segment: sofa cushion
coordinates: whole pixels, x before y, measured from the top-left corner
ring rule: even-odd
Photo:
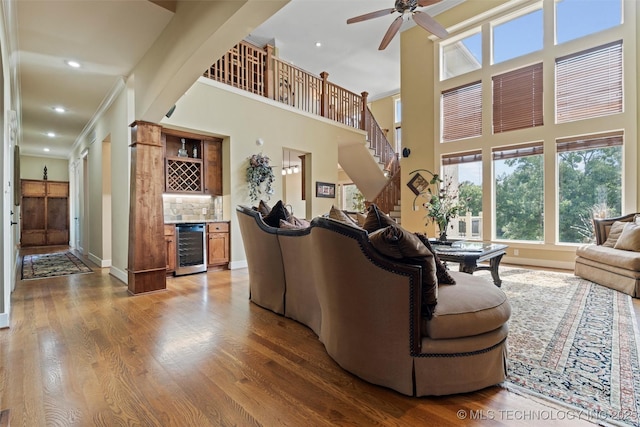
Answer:
[[[396,221],[381,211],[375,204],[371,204],[368,210],[367,216],[363,225],[362,226],[366,231],[370,233],[382,228],[392,225],[397,225]]]
[[[615,245],[623,230],[626,223],[628,222],[615,221],[611,226],[609,232],[607,236],[607,240],[601,246],[613,248]]]
[[[511,308],[507,298],[503,291],[485,278],[458,272],[451,272],[457,282],[456,286],[444,286],[439,289],[439,299],[432,320],[423,319],[423,325],[422,334],[432,339],[447,339],[472,336],[489,332],[499,328],[508,321],[511,313]]]
[[[444,284],[452,285],[456,283],[455,281],[439,258],[437,254],[433,249],[426,235],[415,233],[416,235],[433,255],[436,267],[436,274],[437,280],[439,285]]]
[[[422,313],[424,317],[431,318],[432,313],[438,298],[438,284],[435,272],[436,268],[433,255],[420,240],[415,234],[409,232],[394,224],[374,232],[369,235],[370,241],[374,248],[384,255],[407,263],[420,265],[422,269]]]
[[[616,249],[639,252],[640,250],[640,225],[638,225],[634,222],[629,222],[625,224],[623,231],[613,247]]]
[[[289,219],[288,221],[280,219],[279,223],[279,227],[285,229],[302,229],[310,227],[310,222],[305,219],[299,219],[293,215],[289,215]]]
[[[628,270],[640,271],[640,252],[625,251],[601,245],[589,244],[578,247],[576,251],[576,256],[580,257],[600,263]]]
[[[275,204],[267,216],[263,216],[263,221],[268,225],[277,228],[280,226],[280,220],[288,221],[289,217],[289,213],[284,206],[283,202],[280,200]]]

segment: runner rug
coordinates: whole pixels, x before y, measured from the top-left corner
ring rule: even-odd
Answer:
[[[31,255],[25,255],[22,259],[22,279],[26,280],[68,275],[86,273],[90,273],[93,271],[71,252],[60,252],[58,253]]]
[[[501,268],[502,287],[509,298],[512,308],[508,341],[509,363],[508,379],[504,386],[513,391],[567,405],[576,412],[564,414],[591,420],[597,424],[628,425],[640,426],[640,384],[639,335],[630,296],[576,277],[570,274],[510,268]]]

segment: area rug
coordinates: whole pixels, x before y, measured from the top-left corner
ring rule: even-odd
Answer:
[[[71,252],[59,252],[59,253],[28,255],[23,256],[22,263],[22,280],[28,280],[67,275],[87,273],[91,273],[93,271]]]
[[[571,274],[510,268],[501,268],[502,288],[508,296],[512,306],[508,342],[509,362],[508,379],[504,386],[511,390],[564,405],[574,411],[560,414],[568,419],[580,419],[606,425],[640,425],[640,384],[639,335],[631,300],[627,295],[576,277]]]

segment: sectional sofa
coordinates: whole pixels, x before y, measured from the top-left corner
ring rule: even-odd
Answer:
[[[266,225],[260,213],[248,207],[238,206],[236,211],[247,260],[250,284],[250,302],[302,323],[315,332],[331,357],[344,369],[371,383],[391,388],[403,394],[417,396],[450,394],[474,391],[502,382],[506,378],[508,321],[511,309],[505,294],[488,280],[463,273],[451,272],[457,284],[438,286],[437,304],[432,318],[426,319],[421,313],[422,283],[422,267],[384,256],[371,245],[367,231],[326,217],[312,219],[310,227],[291,230]]]

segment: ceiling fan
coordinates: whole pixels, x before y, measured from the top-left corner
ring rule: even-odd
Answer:
[[[379,50],[384,50],[399,30],[402,24],[404,15],[407,13],[411,14],[412,18],[419,26],[441,38],[447,37],[448,33],[436,20],[426,13],[415,10],[418,7],[423,7],[432,5],[442,0],[395,0],[395,7],[377,11],[354,17],[347,20],[347,24],[355,23],[391,14],[399,11],[401,15],[396,18],[389,27],[380,44]]]

